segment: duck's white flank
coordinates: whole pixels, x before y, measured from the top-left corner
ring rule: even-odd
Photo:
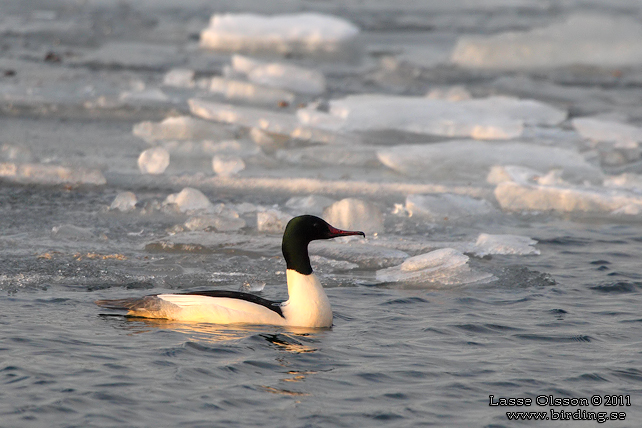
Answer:
[[[259,324],[282,325],[301,327],[332,327],[332,311],[330,303],[319,280],[314,273],[308,275],[304,275],[292,269],[287,269],[287,280],[289,299],[280,306],[284,317],[264,306],[240,299],[186,294],[161,294],[155,297],[161,300],[160,306],[148,309],[138,308],[134,311],[130,311],[131,315],[153,318],[161,318],[180,321],[202,322],[222,324]]]
[[[169,294],[162,294],[157,296],[162,302],[160,310],[147,313],[142,316],[182,321],[200,322],[222,324],[259,324],[286,325],[286,320],[275,312],[263,306],[241,299],[218,297],[212,297],[201,295]],[[141,316],[138,310],[133,315]]]

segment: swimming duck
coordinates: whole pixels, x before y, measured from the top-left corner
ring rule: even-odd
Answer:
[[[317,276],[313,273],[308,252],[308,245],[311,241],[346,236],[357,235],[366,236],[362,231],[348,231],[335,228],[319,217],[308,215],[303,215],[291,219],[285,229],[282,242],[282,250],[287,266],[286,274],[289,299],[284,302],[274,302],[249,293],[222,290],[200,291],[172,294],[161,294],[135,298],[96,301],[97,305],[112,309],[128,310],[128,316],[221,324],[261,324],[300,327],[331,327],[333,318],[330,302]]]

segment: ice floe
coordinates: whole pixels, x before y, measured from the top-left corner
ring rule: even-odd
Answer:
[[[628,191],[596,187],[564,185],[555,185],[551,186],[527,183],[513,182],[507,182],[499,183],[495,190],[495,197],[504,211],[546,211],[613,214],[638,215],[642,213],[642,196]]]
[[[282,212],[276,209],[269,209],[267,210],[257,212],[257,229],[262,232],[273,233],[281,233],[284,231],[287,224],[293,216]]]
[[[497,213],[497,211],[488,201],[481,199],[477,199],[464,195],[447,194],[423,195],[407,195],[405,208],[410,216],[419,216],[434,221],[451,221],[480,216],[485,216]]]
[[[290,64],[274,62],[267,63],[243,56],[235,54],[232,58],[232,67],[234,72],[246,75],[248,80],[253,83],[269,87],[285,89],[296,93],[310,95],[319,95],[325,92],[326,86],[326,82],[323,73],[319,71]]]
[[[327,207],[331,205],[336,201],[327,197],[319,195],[310,195],[306,196],[298,196],[292,197],[285,203],[285,207],[289,209],[294,215],[310,214],[320,216]]]
[[[164,147],[155,147],[146,150],[141,153],[138,159],[138,166],[141,173],[155,175],[162,174],[166,170],[170,163],[170,154]]]
[[[245,169],[246,165],[242,158],[238,156],[224,155],[214,155],[212,162],[212,166],[213,170],[217,175],[227,177],[233,176]]]
[[[261,130],[278,134],[290,135],[299,125],[297,120],[294,115],[285,113],[275,112],[257,108],[232,105],[199,99],[190,99],[189,102],[190,109],[193,114],[202,118],[219,122],[239,125],[251,128],[257,128]]]
[[[395,249],[411,253],[423,253],[445,248],[450,248],[466,254],[470,254],[478,257],[482,257],[490,255],[539,255],[540,251],[535,246],[538,242],[527,236],[504,234],[496,234],[480,233],[475,240],[449,241],[432,241],[419,238],[401,237],[380,237],[376,240],[376,244],[383,247]]]
[[[383,232],[384,228],[384,222],[383,215],[379,208],[373,203],[354,198],[347,198],[336,202],[325,209],[323,213],[323,218],[335,227],[348,230],[359,230],[368,233],[376,233]]]
[[[371,244],[362,240],[356,240],[348,242],[339,242],[335,240],[333,241],[313,241],[309,248],[310,255],[317,255],[332,259],[345,261],[356,264],[363,269],[384,268],[400,264],[410,256],[406,252],[394,249]]]
[[[283,103],[289,104],[293,102],[295,98],[294,94],[286,90],[257,84],[248,82],[220,77],[213,77],[210,82],[209,91],[222,96],[228,100],[241,100],[261,104],[272,104],[276,105]]]
[[[176,117],[169,117],[158,123],[149,121],[141,122],[133,126],[133,134],[147,141],[172,140],[216,140],[233,138],[234,134],[229,130],[221,125],[202,120],[188,116],[180,116]]]
[[[115,210],[123,212],[128,212],[134,210],[136,206],[137,200],[137,196],[132,192],[128,191],[124,192],[118,193],[114,200],[110,206],[110,210]]]
[[[168,205],[172,204],[177,206],[180,212],[206,211],[210,211],[213,209],[213,205],[203,193],[196,189],[187,187],[178,193],[168,195],[163,204]]]
[[[562,22],[558,22],[542,28],[536,28],[526,32],[510,32],[489,36],[462,36],[451,54],[451,62],[464,67],[500,69],[523,69],[549,67],[561,67],[579,64],[601,67],[618,67],[642,64],[642,24],[632,18],[601,15],[578,14],[571,16]]]
[[[538,242],[529,237],[523,236],[506,234],[496,235],[481,233],[469,252],[481,257],[488,255],[539,255],[540,251],[533,246]]]
[[[95,235],[91,229],[77,226],[70,224],[65,224],[61,225],[52,227],[51,234],[52,238],[62,240],[82,241],[86,241],[95,239]]]
[[[456,181],[467,180],[480,181],[485,180],[492,167],[498,165],[515,165],[542,171],[548,171],[552,169],[561,169],[565,180],[581,183],[585,181],[602,182],[602,173],[599,168],[591,164],[578,152],[566,149],[519,142],[487,142],[471,140],[457,140],[441,143],[414,145],[402,145],[379,150],[377,154],[381,162],[392,169],[404,174],[436,180]]]
[[[641,154],[639,143],[642,139],[642,128],[618,121],[605,119],[598,117],[580,117],[572,120],[572,124],[582,137],[592,141],[600,156],[601,163],[605,165],[621,165],[639,160]]]
[[[316,13],[301,13],[266,16],[253,14],[216,14],[211,17],[209,27],[201,32],[200,41],[201,47],[218,50],[231,51],[274,51],[282,53],[297,52],[306,52],[333,53],[339,51],[359,33],[359,29],[350,22],[340,18]]]
[[[511,139],[521,135],[525,125],[557,125],[566,118],[567,112],[534,100],[524,100],[502,96],[497,96],[480,99],[466,99],[455,101],[423,97],[396,96],[373,94],[360,94],[330,101],[328,113],[314,108],[306,108],[297,110],[297,116],[301,124],[311,127],[345,132],[355,131],[395,130],[413,133],[438,135],[452,137],[469,137],[475,139]]]
[[[468,284],[489,282],[495,278],[492,274],[476,270],[468,265],[469,257],[452,248],[445,248],[408,258],[400,265],[376,271],[376,280],[387,283],[403,283],[410,287],[463,285]]]

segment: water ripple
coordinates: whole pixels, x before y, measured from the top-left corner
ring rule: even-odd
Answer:
[[[608,283],[594,286],[589,288],[595,291],[602,293],[631,293],[639,291],[642,287],[642,282],[638,282],[618,281],[619,282]]]

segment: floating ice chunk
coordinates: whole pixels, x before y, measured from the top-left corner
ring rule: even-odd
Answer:
[[[126,212],[134,210],[136,205],[137,201],[136,195],[132,192],[126,191],[128,192],[122,192],[117,195],[114,200],[110,206],[110,210],[117,210],[122,212]]]
[[[207,197],[197,189],[187,187],[178,193],[168,195],[163,204],[164,205],[175,204],[181,212],[185,213],[186,212],[197,211],[202,210],[209,211],[213,210],[213,206]]]
[[[136,124],[133,128],[133,134],[147,141],[170,140],[211,140],[232,138],[233,134],[222,126],[198,119],[187,116],[180,116],[178,117],[169,117],[158,123],[147,121]]]
[[[311,255],[317,255],[331,259],[337,260],[341,260],[356,264],[363,269],[374,269],[398,265],[408,258],[408,254],[402,251],[369,244],[360,239],[359,241],[342,242],[334,241],[315,241],[310,245],[309,250]]]
[[[295,97],[293,93],[285,90],[272,87],[258,85],[253,83],[217,77],[212,77],[209,89],[212,93],[219,94],[229,100],[242,100],[255,103],[267,104],[290,103],[294,102]]]
[[[359,230],[368,233],[378,233],[384,231],[384,222],[383,215],[377,206],[369,202],[353,198],[346,198],[334,203],[325,209],[323,213],[323,218],[334,226],[341,229],[354,230]]]
[[[205,48],[229,51],[261,51],[270,50],[284,53],[289,52],[312,52],[333,53],[340,50],[358,34],[359,30],[356,26],[345,20],[336,17],[314,13],[303,13],[266,16],[250,14],[235,14],[213,15],[209,27],[201,32],[200,45]]]
[[[275,112],[262,109],[232,105],[192,98],[189,102],[191,112],[195,115],[209,120],[242,126],[281,136],[287,136],[298,139],[331,144],[353,144],[359,140],[353,136],[322,129],[311,128],[306,126],[302,126],[294,115],[287,113]]]
[[[214,172],[219,176],[228,177],[236,175],[241,171],[245,169],[246,165],[242,158],[237,156],[231,156],[217,155],[213,157],[212,166]]]
[[[528,237],[516,235],[493,235],[481,233],[475,243],[473,251],[475,255],[482,257],[486,255],[539,255],[540,251],[533,246],[538,242]]]
[[[275,63],[271,63],[258,66],[251,70],[247,76],[250,81],[259,84],[270,87],[286,89],[300,94],[311,95],[319,95],[325,92],[326,84],[324,75],[318,71],[287,64]]]
[[[636,214],[642,211],[642,196],[622,190],[596,188],[572,186],[546,186],[533,184],[509,182],[499,183],[495,190],[495,197],[504,211],[547,211],[570,212],[603,213],[613,213]]]
[[[292,197],[286,202],[285,206],[294,213],[298,215],[306,214],[310,214],[319,216],[323,214],[324,209],[333,204],[335,200],[319,195],[311,195],[303,197]]]
[[[573,118],[572,123],[575,128],[584,138],[598,142],[611,142],[615,143],[620,147],[638,147],[638,142],[642,141],[642,128],[619,122],[597,118],[587,117]]]
[[[138,166],[142,174],[147,174],[157,175],[163,173],[169,165],[170,161],[170,154],[164,147],[156,147],[145,150],[141,153],[138,159]]]
[[[193,88],[195,85],[195,79],[194,81],[195,71],[193,70],[176,68],[178,69],[172,69],[166,73],[163,79],[163,84],[167,86],[179,87],[184,88]]]
[[[319,71],[284,63],[267,63],[239,55],[232,56],[232,68],[235,73],[244,74],[251,82],[269,87],[280,88],[292,91],[296,93],[311,95],[319,95],[325,92],[326,83],[324,75]]]
[[[236,231],[246,226],[246,222],[237,216],[227,216],[212,214],[210,215],[205,215],[193,216],[186,221],[185,226],[188,230],[195,231],[204,230],[212,228],[220,232]]]
[[[101,171],[95,169],[83,168],[72,168],[54,165],[30,163],[23,164],[9,163],[0,163],[0,178],[11,181],[21,183],[52,185],[64,184],[79,185],[102,185],[106,184],[106,180]]]
[[[566,119],[566,111],[532,100],[521,100],[516,98],[497,96],[484,99],[476,99],[453,101],[420,97],[409,97],[366,94],[351,96],[336,100],[331,100],[328,114],[312,108],[299,109],[296,116],[303,125],[336,131],[354,131],[397,130],[407,132],[455,137],[471,137],[475,139],[511,139],[521,135],[524,125],[536,124],[555,125]]]
[[[69,240],[91,240],[95,238],[94,234],[91,229],[79,227],[74,225],[68,224],[64,224],[62,225],[53,227],[51,232],[51,236],[56,239]]]
[[[284,113],[274,112],[256,108],[237,106],[198,99],[189,99],[190,111],[197,116],[210,120],[226,123],[235,124],[251,128],[258,128],[264,131],[280,134],[284,134],[289,135],[292,131],[298,127],[298,123],[294,115]]]
[[[554,23],[547,27],[534,29],[527,32],[509,32],[491,36],[467,36],[460,38],[451,56],[451,62],[463,67],[503,69],[525,69],[543,67],[562,67],[577,64],[582,64],[600,67],[616,67],[642,64],[642,25],[637,21],[627,17],[615,17],[604,15],[573,15],[564,22]]]
[[[448,180],[483,181],[493,166],[507,164],[547,171],[554,169],[561,169],[565,180],[581,183],[585,181],[600,182],[602,178],[601,170],[587,162],[582,155],[574,151],[565,149],[518,142],[485,142],[469,140],[459,140],[441,143],[417,145],[402,145],[380,150],[377,154],[383,164],[399,172],[413,176],[419,176],[438,181]]]
[[[383,282],[402,282],[417,285],[460,285],[474,283],[487,282],[495,278],[491,274],[474,270],[467,265],[469,257],[456,250],[451,248],[444,248],[406,259],[401,265],[376,271],[377,280]]]
[[[247,74],[250,81],[270,87],[283,88],[297,93],[309,95],[319,95],[325,92],[326,84],[324,75],[321,72],[287,64],[273,63],[269,63],[255,68]]]
[[[257,212],[257,227],[259,231],[270,233],[281,233],[284,231],[287,224],[292,218],[292,216],[284,213],[275,209],[269,209],[269,210]]]
[[[411,216],[416,216],[425,217],[433,221],[450,220],[456,220],[478,216],[486,216],[496,212],[495,208],[487,201],[473,198],[464,195],[448,194],[440,194],[436,195],[409,195],[406,199],[406,209]]]
[[[462,253],[467,253],[482,257],[488,255],[536,255],[540,254],[539,250],[533,246],[538,242],[529,237],[517,235],[494,235],[481,233],[475,241],[447,241],[443,242],[426,240],[422,238],[400,237],[391,238],[381,237],[377,238],[377,245],[389,248],[416,253],[422,253],[438,249],[447,248],[454,249]]]
[[[611,165],[620,165],[631,162],[636,161],[640,158],[640,151],[639,142],[642,141],[642,128],[619,122],[597,118],[574,118],[573,125],[580,134],[585,138],[595,142],[599,153],[602,164]]]

